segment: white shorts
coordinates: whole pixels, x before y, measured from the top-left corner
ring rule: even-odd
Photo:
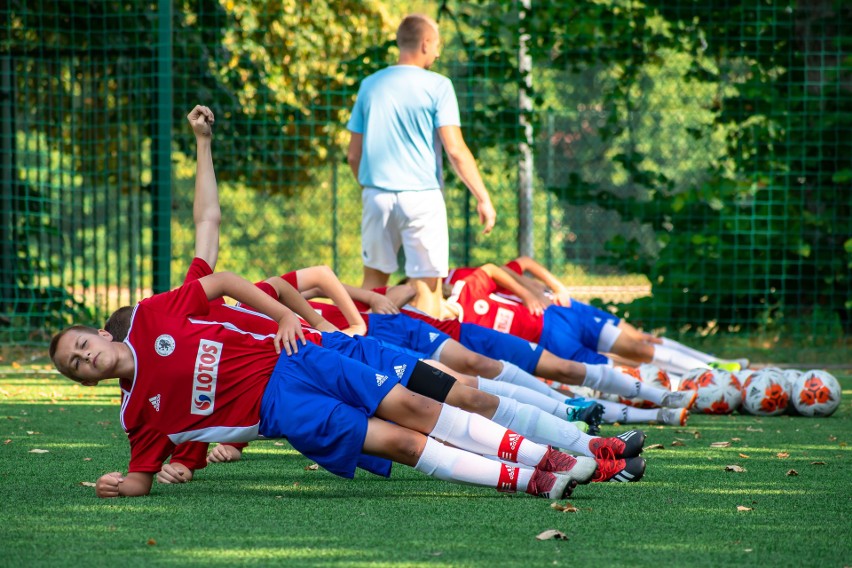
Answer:
[[[362,259],[364,266],[388,274],[394,273],[398,269],[397,255],[401,246],[405,256],[405,275],[411,278],[447,277],[449,265],[449,240],[446,208],[443,193],[440,189],[417,191],[386,191],[373,188],[364,188],[362,192]]]

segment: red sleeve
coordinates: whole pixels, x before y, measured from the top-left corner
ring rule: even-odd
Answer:
[[[291,285],[294,289],[299,290],[298,283],[298,277],[296,271],[292,271],[282,275],[281,274],[281,278],[286,282]]]
[[[463,279],[466,284],[466,288],[469,294],[477,298],[484,297],[496,291],[497,286],[493,279],[482,269],[477,268],[464,277]]]
[[[185,276],[183,284],[186,284],[206,276],[213,274],[213,270],[205,260],[195,256]],[[216,299],[209,301],[214,304],[224,304],[225,302],[224,298],[216,298]]]
[[[504,265],[504,269],[505,268],[514,272],[519,275],[523,275],[523,271],[520,265],[516,260],[512,260]]]
[[[277,301],[279,300],[278,294],[275,289],[272,285],[265,281],[261,281],[256,283],[254,285],[273,299]],[[253,311],[260,313],[260,312],[251,306],[240,302],[236,305],[243,309]]]
[[[465,267],[459,268],[454,268],[450,270],[445,280],[447,283],[452,284],[467,277],[468,276],[477,269]]]
[[[128,434],[131,448],[131,457],[128,472],[136,472],[155,473],[159,472],[165,459],[174,451],[175,446],[168,437],[144,425]]]
[[[202,286],[198,280],[194,280],[171,291],[155,295],[140,302],[148,310],[167,314],[171,316],[201,316],[209,313],[209,302]]]
[[[207,466],[206,455],[209,444],[201,442],[187,442],[177,445],[172,455],[170,463],[179,463],[192,470],[199,470]]]

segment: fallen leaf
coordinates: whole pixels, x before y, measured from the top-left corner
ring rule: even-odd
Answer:
[[[49,451],[48,450],[40,449],[33,449],[28,452],[30,453],[35,453],[40,454],[45,453],[49,453]]]
[[[551,529],[543,532],[536,536],[536,540],[548,540],[552,539],[563,540],[568,540],[568,538],[565,534],[557,530]]]
[[[788,458],[790,454],[787,452],[780,452],[776,454],[776,457],[780,459]]]
[[[318,464],[312,464],[310,465],[305,467],[304,470],[307,471],[315,471],[319,469],[319,468]]]
[[[750,426],[749,426],[745,429],[749,432],[763,432],[763,429],[761,428],[754,428]]]
[[[742,438],[734,437],[730,439],[732,440],[730,441],[739,442],[740,442]]]
[[[721,441],[719,442],[714,442],[710,444],[710,447],[713,447],[720,448],[728,447],[732,444],[728,441]]]
[[[155,540],[152,538],[147,540],[147,545],[151,546],[155,546],[157,544]]]
[[[87,458],[83,458],[83,461],[92,461],[92,458],[88,457]]]
[[[820,461],[815,461],[810,463],[812,464],[810,465],[826,465],[826,462]]]
[[[795,469],[791,469],[785,474],[788,476],[796,476],[800,475],[798,473]]]
[[[662,444],[652,444],[654,445],[646,446],[645,445],[644,450],[657,449],[665,449],[664,445]]]
[[[829,435],[829,440],[832,441],[837,441],[837,436],[831,435],[830,437]]]
[[[746,548],[748,549],[744,549],[744,552],[752,552],[753,550],[754,549]]]
[[[7,439],[2,443],[7,444],[8,444],[12,442],[12,439]]]
[[[743,453],[739,453],[738,456],[744,459],[748,459],[751,457],[748,455]]]
[[[840,442],[838,445],[841,447],[847,447],[847,442]]]
[[[566,502],[564,506],[556,502],[551,503],[551,508],[564,513],[572,512],[578,512],[578,509],[570,503]]]
[[[737,511],[751,511],[754,509],[752,508],[743,506],[739,505],[741,506],[737,506]]]
[[[285,444],[281,442],[274,442],[273,445],[276,446],[284,446]]]
[[[733,464],[735,465],[729,465],[725,466],[724,470],[726,471],[739,472],[744,472],[748,471],[744,468],[738,465]]]
[[[685,446],[685,445],[682,441],[678,440],[675,440],[669,445],[674,446]]]
[[[78,484],[85,487],[94,487],[97,485],[95,484],[96,483],[83,481]]]

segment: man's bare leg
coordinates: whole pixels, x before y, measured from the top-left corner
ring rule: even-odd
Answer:
[[[361,288],[369,290],[376,288],[382,287],[387,285],[390,275],[375,269],[364,266],[363,271],[363,279]]]
[[[411,278],[408,283],[415,288],[415,296],[411,303],[415,308],[425,313],[434,318],[442,318],[441,307],[443,299],[441,289],[442,278],[432,277],[430,278]]]

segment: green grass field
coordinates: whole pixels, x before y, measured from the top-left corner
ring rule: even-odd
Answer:
[[[842,407],[830,418],[722,416],[694,416],[685,428],[647,426],[647,445],[662,444],[664,449],[646,449],[648,467],[645,479],[639,484],[597,484],[578,488],[569,501],[578,511],[558,512],[546,500],[445,483],[397,465],[390,481],[359,472],[355,480],[343,480],[323,471],[305,469],[312,464],[281,442],[263,441],[250,446],[242,463],[211,465],[186,486],[157,486],[147,498],[98,500],[90,486],[102,473],[126,468],[129,449],[118,420],[118,386],[81,387],[48,372],[45,366],[0,365],[0,551],[0,566],[108,566],[276,564],[299,566],[733,566],[852,566],[852,473],[848,444],[852,439],[852,371],[834,371],[845,389]],[[536,540],[536,536],[550,528],[563,532],[568,540]],[[725,471],[727,465],[740,465],[744,472]],[[711,447],[712,442],[730,442],[730,447]],[[610,426],[607,435],[624,429]]]

